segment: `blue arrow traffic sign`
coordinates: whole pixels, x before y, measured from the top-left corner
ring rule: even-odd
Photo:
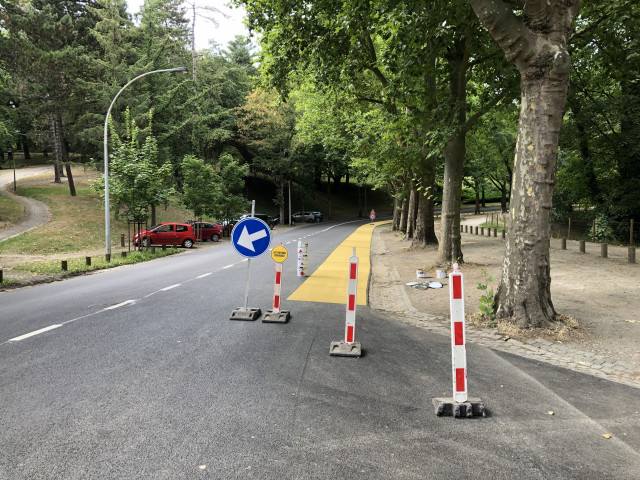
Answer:
[[[244,257],[253,258],[262,255],[268,248],[271,242],[271,236],[269,227],[265,222],[257,218],[249,217],[238,222],[234,227],[231,234],[231,241],[233,246],[238,253]]]

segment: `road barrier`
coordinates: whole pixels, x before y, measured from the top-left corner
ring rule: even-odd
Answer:
[[[453,271],[449,275],[451,331],[453,398],[445,397],[434,398],[433,402],[438,416],[449,415],[457,418],[461,417],[486,416],[484,405],[480,398],[468,398],[465,323],[463,275],[458,270],[458,264],[453,264]]]
[[[357,294],[358,257],[356,255],[356,249],[354,246],[352,255],[349,259],[348,286],[346,308],[345,337],[345,341],[333,341],[330,346],[330,355],[335,356],[350,356],[361,357],[361,344],[355,341],[356,306]]]
[[[301,240],[299,240],[298,245],[297,254],[298,252],[297,261],[297,277],[303,277],[307,275],[308,269],[308,243]]]
[[[267,311],[263,317],[262,323],[286,323],[290,317],[290,311],[281,309],[281,300],[283,264],[288,255],[286,249],[281,242],[278,246],[273,248],[271,255],[275,263],[275,276],[274,285],[273,308]]]

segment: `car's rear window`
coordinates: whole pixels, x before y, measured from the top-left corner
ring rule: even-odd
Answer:
[[[176,232],[184,232],[188,230],[187,226],[183,225],[176,225]]]

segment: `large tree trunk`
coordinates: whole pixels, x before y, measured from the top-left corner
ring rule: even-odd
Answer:
[[[50,137],[54,158],[54,183],[61,183],[60,169],[59,167],[60,163],[60,158],[61,154],[59,150],[59,143],[57,139],[58,136],[56,130],[56,122],[54,113],[50,111],[49,116]]]
[[[411,180],[410,194],[408,203],[407,224],[405,235],[405,239],[412,239],[414,234],[417,210],[417,195],[415,183]]]
[[[550,292],[551,279],[549,258],[551,205],[556,172],[559,135],[568,91],[570,68],[570,57],[566,47],[573,22],[579,10],[578,0],[525,1],[522,18],[515,15],[512,6],[501,0],[468,0],[476,14],[505,52],[507,59],[515,63],[521,75],[521,108],[511,196],[509,224],[501,282],[496,297],[496,316],[523,326],[543,326],[554,320],[555,314]]]
[[[460,215],[463,169],[466,152],[465,144],[467,127],[466,82],[466,74],[469,59],[468,44],[469,38],[462,36],[457,38],[447,58],[449,73],[449,115],[455,132],[448,140],[444,151],[445,164],[441,226],[441,233],[437,261],[438,265],[447,266],[455,262],[463,263],[463,256],[461,247],[460,222]]]
[[[447,266],[453,263],[463,263],[463,256],[461,245],[460,222],[460,215],[463,165],[466,152],[465,143],[465,133],[459,133],[448,140],[445,150],[445,164],[441,226],[441,233],[439,245],[437,263],[440,265]]]
[[[61,157],[61,161],[60,165],[64,164],[67,175],[70,196],[75,197],[76,193],[75,185],[72,172],[68,154],[67,145],[64,135],[62,120],[62,114],[58,111],[56,114],[56,131],[59,137]]]
[[[403,233],[406,233],[407,226],[408,220],[407,222],[408,216],[408,200],[406,197],[402,199],[401,218],[400,217],[399,231]]]
[[[422,188],[418,195],[418,201],[416,227],[412,244],[412,248],[423,248],[429,245],[438,245],[438,240],[435,233],[434,218],[434,204],[433,193],[435,182],[436,156],[427,157],[428,153],[423,150],[422,155],[423,156],[422,163],[425,167],[420,170]]]
[[[400,218],[401,214],[402,202],[397,196],[394,196],[394,207],[393,211],[392,230],[396,231],[399,230],[400,224]]]

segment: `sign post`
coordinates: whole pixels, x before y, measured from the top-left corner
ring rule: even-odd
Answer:
[[[281,310],[282,273],[284,261],[287,259],[288,255],[287,249],[281,243],[272,249],[271,256],[275,263],[275,274],[274,289],[273,308],[265,313],[262,322],[265,323],[285,323],[289,320],[290,316],[289,310]]]
[[[376,218],[376,214],[374,209],[372,209],[369,215],[370,220],[372,225],[373,223]]]
[[[269,227],[265,222],[257,218],[253,217],[255,210],[255,201],[252,201],[252,216],[239,221],[234,227],[231,233],[231,241],[232,245],[238,254],[248,258],[247,283],[245,297],[244,308],[239,307],[232,311],[230,318],[232,320],[256,320],[262,313],[259,308],[250,308],[247,306],[250,287],[250,277],[251,259],[262,255],[268,248],[271,242],[271,235]]]

